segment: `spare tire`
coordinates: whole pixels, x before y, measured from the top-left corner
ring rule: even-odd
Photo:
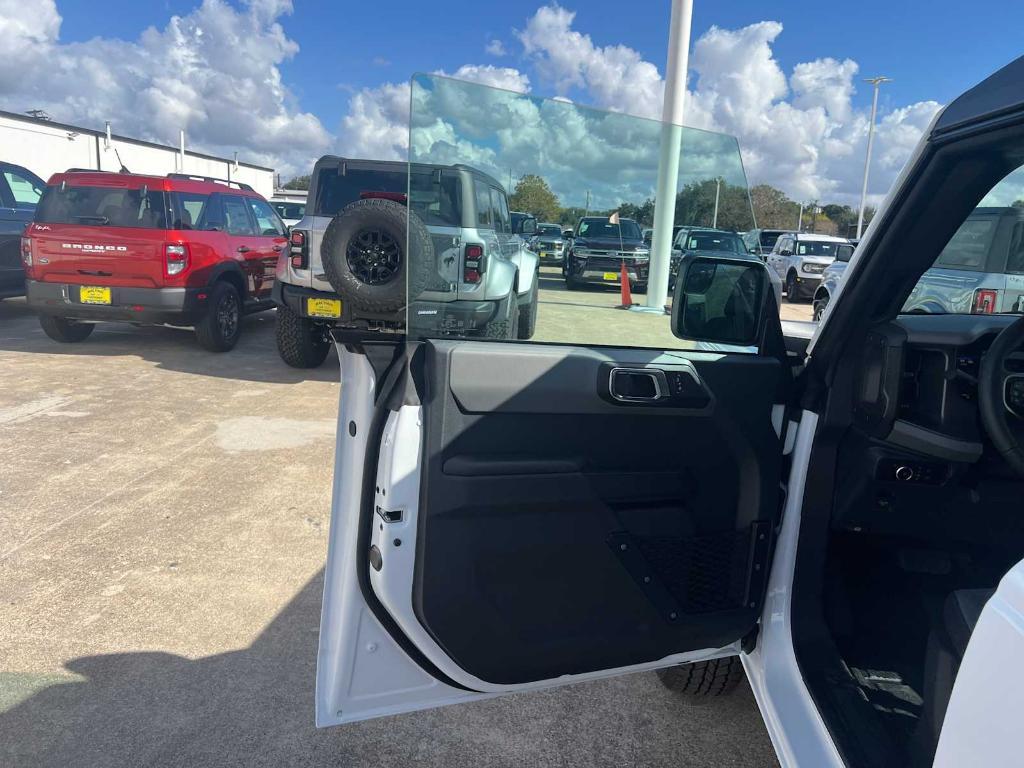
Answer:
[[[395,312],[405,307],[408,295],[414,298],[420,294],[434,265],[434,252],[429,233],[422,221],[414,212],[411,217],[405,205],[388,199],[369,198],[356,201],[343,208],[331,221],[326,229],[321,249],[321,256],[327,278],[334,290],[356,310],[375,313]]]

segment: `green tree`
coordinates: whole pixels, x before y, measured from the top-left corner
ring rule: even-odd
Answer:
[[[622,203],[618,209],[621,217],[635,220],[642,227],[648,227],[653,225],[654,207],[654,200],[649,198],[639,205],[629,202]]]
[[[284,184],[283,189],[294,190],[309,190],[310,183],[311,179],[311,175],[302,175],[292,178],[291,180]]]
[[[782,229],[795,228],[799,215],[799,204],[791,200],[784,192],[767,184],[759,184],[750,189],[750,193],[754,214],[758,227],[772,229]]]
[[[552,222],[558,219],[561,209],[558,198],[552,191],[546,181],[540,176],[533,174],[526,174],[519,179],[509,200],[510,209],[514,210],[531,213],[541,222]]]
[[[689,183],[677,194],[674,223],[678,225],[688,225],[709,227],[715,224],[714,216],[716,191],[716,179],[707,179],[702,181]],[[718,190],[718,207],[717,228],[738,231],[745,231],[754,227],[747,187],[740,185],[731,185],[721,180]]]

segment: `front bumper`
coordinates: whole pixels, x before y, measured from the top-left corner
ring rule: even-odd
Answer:
[[[122,321],[151,324],[192,325],[204,315],[207,307],[208,288],[147,288],[110,286],[111,304],[83,304],[79,299],[81,285],[26,280],[26,296],[28,305],[37,312],[77,320],[106,321]]]
[[[541,264],[548,264],[561,265],[564,260],[564,246],[560,245],[548,245],[540,242],[537,246],[535,251]]]
[[[621,281],[622,262],[586,260],[575,257],[570,260],[569,275],[578,282],[611,285],[618,285]],[[634,262],[625,262],[626,272],[630,282],[643,284],[647,283],[649,271],[649,262],[639,264]]]

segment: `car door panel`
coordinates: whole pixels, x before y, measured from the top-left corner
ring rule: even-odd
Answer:
[[[417,687],[425,707],[432,696],[513,691],[736,652],[737,642],[754,628],[767,568],[771,523],[778,510],[781,444],[772,419],[773,404],[781,398],[783,369],[780,361],[758,356],[427,340],[420,346],[409,367],[420,395],[418,404],[402,406],[388,417],[372,492],[372,531],[364,543],[380,568],[368,564],[366,550],[349,555],[373,593],[363,597],[382,608],[368,625],[379,634],[392,619],[391,637],[436,672],[427,678],[445,686],[429,695]],[[654,405],[617,401],[607,395],[611,368],[652,369],[683,375],[687,398]],[[352,633],[367,620],[332,621],[326,591],[324,626],[338,626],[322,636],[318,702],[333,702],[317,716],[323,724],[346,721],[334,708],[344,697],[325,660],[344,648],[360,649]],[[351,533],[342,541],[332,535],[331,548],[352,547]]]

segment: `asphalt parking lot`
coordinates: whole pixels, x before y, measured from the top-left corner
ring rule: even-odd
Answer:
[[[206,353],[186,330],[105,325],[80,345],[59,345],[45,337],[22,300],[0,301],[0,766],[375,766],[765,766],[776,760],[748,688],[711,706],[689,706],[646,674],[318,731],[313,726],[313,687],[339,386],[335,356],[315,372],[294,371],[280,362],[274,349],[272,312],[247,319],[241,344],[228,355]],[[568,293],[547,277],[540,312],[546,333],[560,333],[564,320],[614,311],[615,291]]]

